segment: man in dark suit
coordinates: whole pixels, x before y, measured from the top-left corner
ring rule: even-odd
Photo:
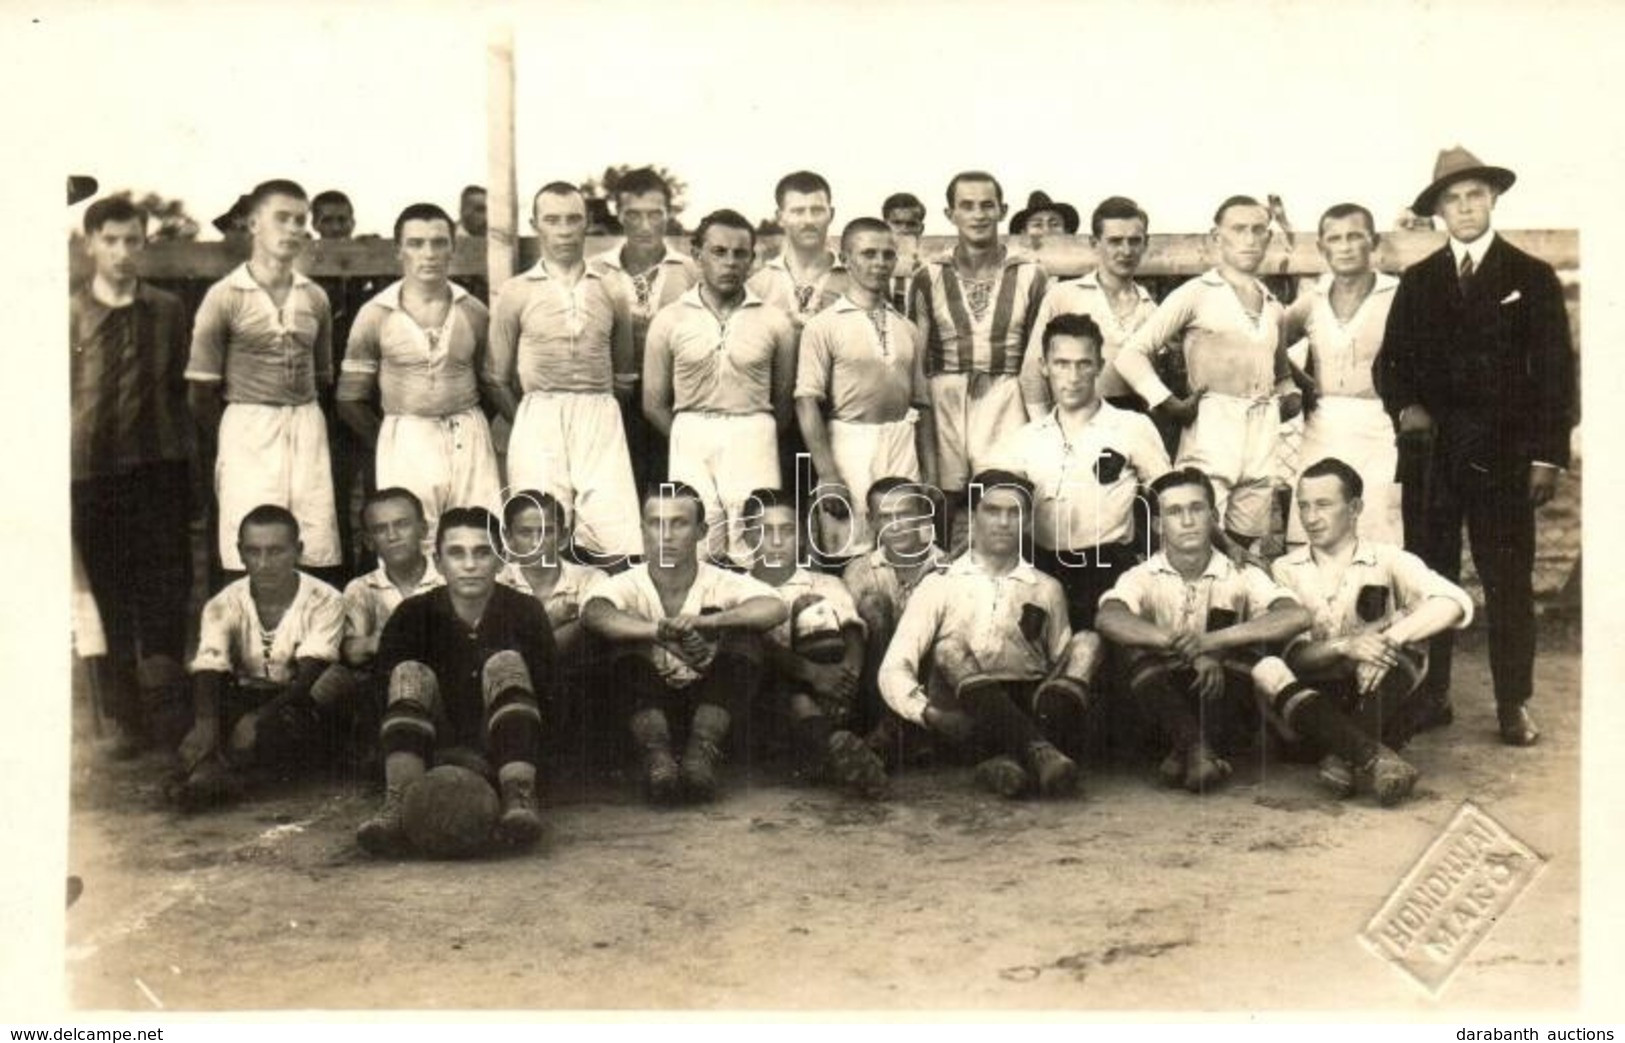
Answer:
[[[1516,179],[1510,170],[1485,165],[1460,146],[1440,153],[1433,182],[1415,199],[1416,214],[1442,217],[1450,238],[1446,246],[1405,270],[1396,293],[1374,374],[1386,408],[1397,420],[1402,451],[1403,505],[1407,547],[1452,582],[1460,577],[1462,521],[1466,521],[1474,562],[1485,589],[1491,665],[1502,742],[1530,746],[1540,734],[1525,705],[1531,694],[1535,647],[1533,598],[1534,510],[1553,496],[1559,470],[1568,465],[1575,390],[1574,360],[1560,282],[1551,266],[1521,251],[1490,230],[1490,219],[1496,200]],[[1434,639],[1428,683],[1436,706],[1434,723],[1449,723],[1450,639]]]

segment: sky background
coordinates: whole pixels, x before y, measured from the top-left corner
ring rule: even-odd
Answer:
[[[928,233],[948,233],[941,191],[956,169],[984,167],[1001,178],[1014,211],[1036,187],[1087,212],[1105,194],[1130,194],[1149,210],[1158,231],[1205,231],[1215,202],[1234,192],[1282,194],[1300,227],[1336,201],[1365,201],[1386,225],[1427,181],[1438,149],[1457,142],[1521,176],[1499,216],[1503,227],[1577,227],[1587,201],[1564,189],[1582,159],[1551,100],[1592,89],[1573,64],[1527,62],[1530,34],[1551,32],[1553,5],[1476,3],[1469,23],[1462,4],[935,3],[832,0],[747,7],[611,2],[538,4],[515,19],[518,182],[522,199],[548,179],[582,180],[611,163],[665,163],[691,184],[686,223],[721,205],[768,217],[778,176],[806,166],[831,180],[839,220],[875,212],[891,190],[912,190],[929,205]],[[503,13],[460,4],[457,16],[407,6],[388,16],[356,3],[278,8],[177,3],[155,33],[151,6],[69,5],[45,27],[74,38],[64,143],[72,171],[96,175],[105,189],[130,187],[182,198],[204,225],[259,179],[289,175],[312,191],[341,186],[355,201],[360,230],[386,232],[401,206],[424,198],[452,207],[463,184],[486,182],[486,35]],[[1517,68],[1517,76],[1477,75],[1466,104],[1447,85],[1463,68],[1451,53],[1470,38],[1486,69]],[[1583,37],[1588,15],[1579,7],[1566,22]]]

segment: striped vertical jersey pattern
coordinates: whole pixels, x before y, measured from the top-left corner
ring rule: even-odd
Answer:
[[[924,334],[927,374],[974,373],[1013,375],[1020,373],[1025,347],[1048,283],[1045,272],[1035,258],[1009,251],[996,276],[986,282],[966,280],[957,271],[952,256],[926,263],[914,277],[911,292],[915,320]]]
[[[71,476],[73,480],[117,474],[146,464],[188,459],[191,427],[184,376],[188,350],[185,310],[177,297],[142,283],[137,286],[133,304],[111,309],[96,299],[87,284],[70,297],[69,313],[71,420]]]

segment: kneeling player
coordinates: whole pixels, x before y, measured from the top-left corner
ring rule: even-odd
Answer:
[[[1214,547],[1215,507],[1213,485],[1206,475],[1192,468],[1179,468],[1151,483],[1163,550],[1127,572],[1102,598],[1095,622],[1101,635],[1127,651],[1129,695],[1163,729],[1172,746],[1159,771],[1166,782],[1199,793],[1222,782],[1231,772],[1230,764],[1214,751],[1212,743],[1224,723],[1243,719],[1252,709],[1251,672],[1257,643],[1282,642],[1308,627],[1311,619],[1294,595],[1257,568],[1237,565]]]
[[[798,773],[807,778],[821,775],[871,800],[884,794],[887,779],[881,761],[850,728],[861,689],[865,627],[843,582],[832,576],[814,573],[800,566],[800,521],[791,495],[774,489],[755,490],[745,502],[744,539],[753,556],[752,577],[770,586],[789,611],[789,618],[768,633],[765,643],[768,677],[762,691],[767,699],[784,704],[773,709],[788,714]]]
[[[755,580],[700,561],[696,552],[706,535],[706,511],[698,491],[681,481],[651,486],[644,496],[641,513],[646,561],[601,583],[590,594],[582,614],[586,628],[612,643],[612,688],[632,700],[631,733],[643,756],[648,795],[654,803],[672,803],[684,794],[704,802],[716,797],[716,769],[733,717],[751,702],[761,680],[761,651],[756,636],[784,622],[788,614],[773,590]],[[688,743],[680,765],[673,753],[671,727],[687,723]]]
[[[1298,480],[1297,505],[1310,544],[1275,560],[1274,578],[1300,598],[1312,617],[1311,629],[1287,647],[1285,665],[1259,666],[1260,693],[1288,740],[1301,737],[1308,750],[1321,753],[1320,778],[1340,798],[1368,788],[1384,806],[1399,802],[1413,789],[1417,770],[1393,751],[1410,739],[1426,710],[1415,697],[1427,669],[1427,639],[1448,629],[1465,627],[1472,619],[1473,603],[1464,591],[1397,546],[1360,539],[1356,529],[1362,509],[1362,478],[1350,464],[1328,457],[1305,469]]]
[[[1032,485],[1010,472],[984,471],[973,479],[970,549],[940,574],[927,576],[909,601],[879,672],[879,688],[888,705],[902,717],[971,748],[981,759],[975,774],[979,784],[1010,798],[1035,788],[1044,796],[1066,795],[1077,788],[1078,767],[1052,740],[1054,735],[1077,719],[1091,700],[1087,682],[1097,662],[1098,641],[1092,633],[1072,635],[1061,585],[1020,558],[1021,542],[1032,504]]]
[[[498,522],[486,509],[476,508],[451,508],[441,515],[435,549],[446,586],[402,601],[385,628],[378,651],[378,666],[389,678],[388,706],[380,736],[385,756],[386,796],[381,810],[358,827],[357,842],[374,855],[398,850],[405,840],[404,801],[407,788],[424,775],[430,762],[463,765],[489,778],[494,772],[501,796],[498,836],[516,847],[534,842],[542,832],[535,783],[545,707],[558,662],[547,612],[532,598],[495,581],[503,563],[495,544]]]
[[[192,662],[196,719],[178,750],[186,776],[176,797],[189,811],[223,799],[240,788],[242,768],[286,764],[307,767],[339,733],[339,718],[350,708],[340,705],[335,686],[319,683],[338,657],[345,624],[345,606],[337,590],[295,568],[303,549],[299,524],[290,511],[276,505],[261,505],[247,512],[239,524],[236,549],[248,573],[213,596],[203,609],[197,653]]]

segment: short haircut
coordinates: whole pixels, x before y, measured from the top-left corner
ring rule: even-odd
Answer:
[[[989,468],[979,472],[970,479],[969,487],[981,486],[983,493],[999,488],[1012,489],[1018,492],[1029,505],[1033,501],[1035,488],[1032,482],[1022,475],[1005,469]]]
[[[446,211],[435,204],[419,202],[405,207],[398,216],[394,224],[393,237],[396,244],[400,244],[405,223],[412,220],[422,220],[427,221],[438,220],[446,222],[448,229],[455,238],[456,222]]]
[[[339,190],[324,190],[311,198],[310,203],[312,211],[319,210],[322,206],[342,205],[349,208],[353,211],[353,204],[347,195]]]
[[[960,184],[964,182],[977,182],[990,183],[994,186],[998,202],[1002,205],[1004,201],[1002,186],[993,175],[984,171],[973,170],[959,172],[949,181],[945,194],[948,206],[952,208],[955,203],[956,192]]]
[[[1368,230],[1375,241],[1379,236],[1372,213],[1365,206],[1356,203],[1346,202],[1329,207],[1321,216],[1317,228],[1317,236],[1324,234],[1324,227],[1327,221],[1348,218],[1358,215],[1362,217]]]
[[[298,543],[300,539],[300,527],[297,519],[288,508],[273,504],[262,504],[255,507],[244,516],[238,526],[238,542],[241,543],[249,526],[268,526],[279,525],[285,527],[289,532],[293,542]]]
[[[1070,336],[1089,341],[1094,344],[1097,359],[1102,358],[1104,338],[1102,331],[1092,317],[1086,314],[1063,313],[1052,318],[1044,328],[1041,341],[1043,358],[1048,359],[1051,353],[1053,337],[1062,336]]]
[[[471,196],[478,194],[482,195],[486,194],[487,190],[484,186],[474,185],[469,185],[462,188],[459,198],[460,205],[467,203]]]
[[[672,193],[668,182],[649,166],[627,172],[617,181],[613,196],[618,206],[622,195],[642,195],[658,191],[664,199],[668,210],[672,202]]]
[[[640,499],[640,510],[652,500],[671,499],[689,499],[694,504],[697,526],[701,527],[705,525],[705,506],[700,494],[694,487],[683,481],[669,479],[649,483],[645,488]]]
[[[249,193],[246,212],[250,214],[256,212],[272,196],[285,196],[308,202],[308,197],[305,191],[298,183],[288,179],[272,179],[259,184]]]
[[[484,531],[494,545],[497,541],[496,533],[498,527],[496,519],[487,508],[476,506],[464,506],[447,509],[439,518],[435,539],[435,548],[438,553],[443,547],[446,534],[453,528],[475,528]]]
[[[741,518],[746,524],[758,520],[770,509],[779,508],[789,509],[799,522],[798,504],[794,494],[776,488],[759,488],[750,492],[744,500]]]
[[[1216,496],[1212,482],[1206,473],[1193,466],[1185,466],[1168,471],[1152,482],[1150,488],[1153,512],[1160,509],[1160,495],[1169,489],[1185,486],[1195,486],[1202,490],[1208,506],[1212,508],[1216,506]]]
[[[505,528],[511,528],[523,511],[534,508],[538,509],[551,516],[555,528],[561,532],[568,529],[569,525],[568,513],[561,501],[551,494],[534,489],[524,489],[510,495],[503,507],[503,520]]]
[[[774,193],[776,206],[782,208],[786,194],[790,192],[805,194],[823,192],[829,201],[833,198],[829,183],[824,177],[812,171],[800,170],[786,175],[778,181]]]
[[[1232,208],[1245,206],[1266,209],[1263,204],[1253,197],[1246,195],[1232,195],[1219,205],[1214,215],[1213,222],[1215,228],[1221,224],[1227,211]]]
[[[865,232],[892,235],[891,227],[882,220],[872,217],[858,217],[847,223],[842,230],[840,241],[841,248],[843,253],[849,249],[849,241],[851,237]]]
[[[1339,479],[1345,500],[1353,500],[1363,497],[1363,480],[1357,471],[1343,460],[1333,457],[1326,457],[1303,469],[1299,475],[1299,480],[1332,476]]]
[[[114,195],[97,200],[89,205],[83,214],[83,225],[86,235],[95,235],[106,223],[139,220],[145,233],[147,215],[145,211],[133,203],[129,197],[122,195]]]
[[[919,483],[909,478],[893,475],[880,478],[872,483],[866,494],[866,504],[871,515],[877,512],[879,503],[886,494],[899,489],[912,492],[919,491]]]
[[[566,196],[581,196],[585,204],[585,195],[578,186],[568,182],[555,180],[545,184],[534,194],[532,202],[533,213],[541,196],[545,195]]]
[[[397,501],[409,504],[420,522],[427,522],[427,517],[420,498],[410,490],[399,486],[393,486],[380,489],[367,494],[364,499],[361,514],[364,524],[368,509],[376,505],[392,501]]]
[[[1098,238],[1101,234],[1105,221],[1138,219],[1149,229],[1149,219],[1147,213],[1132,199],[1122,196],[1111,196],[1101,201],[1092,212],[1090,219],[1091,233]]]
[[[701,250],[707,232],[713,227],[722,227],[742,230],[749,233],[753,249],[756,241],[756,231],[749,221],[740,213],[731,209],[721,209],[712,212],[701,219],[693,234],[691,242],[696,255]]]
[[[888,196],[882,204],[881,211],[884,216],[898,210],[917,210],[924,216],[926,209],[925,204],[917,197],[911,193],[905,192],[899,192]]]

